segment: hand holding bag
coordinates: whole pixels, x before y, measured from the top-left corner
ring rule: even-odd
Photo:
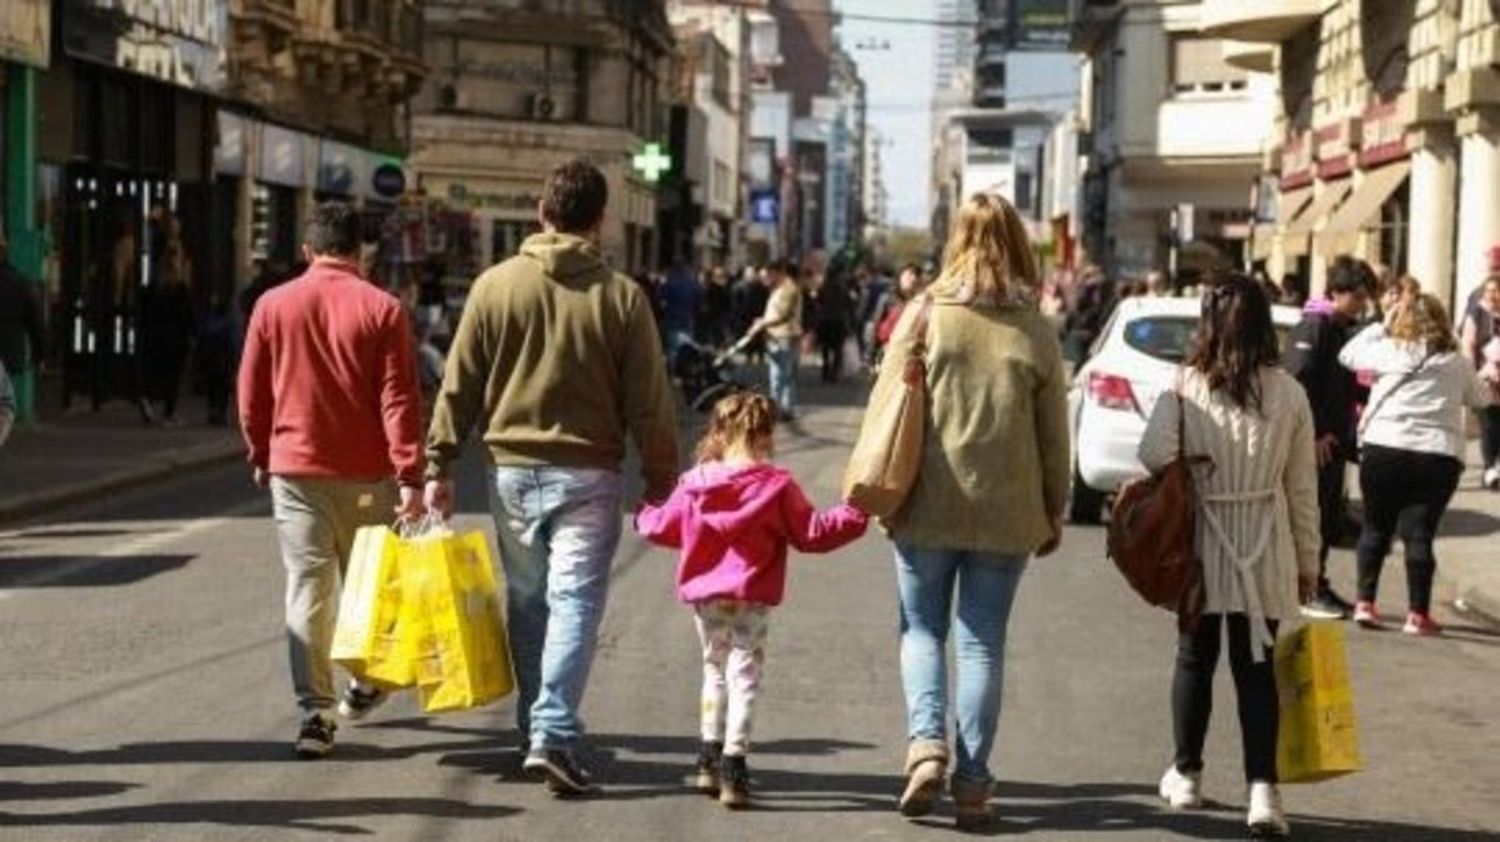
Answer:
[[[849,461],[844,482],[844,497],[851,504],[876,517],[889,518],[901,509],[917,479],[924,447],[927,401],[927,337],[933,300],[931,296],[924,296],[912,324],[914,343],[897,389],[878,404],[872,403]]]
[[[1179,613],[1179,627],[1186,631],[1196,627],[1204,601],[1201,564],[1196,548],[1197,493],[1191,466],[1208,461],[1206,456],[1188,457],[1185,439],[1185,403],[1179,391],[1175,396],[1178,403],[1178,457],[1149,476],[1127,482],[1118,493],[1111,511],[1107,534],[1107,552],[1131,587],[1150,604]]]

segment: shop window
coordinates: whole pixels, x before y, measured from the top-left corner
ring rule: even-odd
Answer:
[[[1247,83],[1248,73],[1242,69],[1227,64],[1224,60],[1223,40],[1185,36],[1172,38],[1172,65],[1171,76],[1174,93],[1178,95],[1204,93],[1219,93],[1245,90]]]

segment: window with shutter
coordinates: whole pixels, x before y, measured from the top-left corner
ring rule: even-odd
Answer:
[[[1174,38],[1172,42],[1172,71],[1171,75],[1174,92],[1178,94],[1213,93],[1243,90],[1246,86],[1247,72],[1226,63],[1224,57],[1223,40],[1185,36]]]

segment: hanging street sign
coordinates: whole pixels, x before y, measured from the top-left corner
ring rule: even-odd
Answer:
[[[657,143],[648,143],[642,153],[635,155],[633,159],[634,169],[641,174],[650,183],[658,183],[662,174],[671,170],[673,165],[672,158],[662,150],[661,145]]]

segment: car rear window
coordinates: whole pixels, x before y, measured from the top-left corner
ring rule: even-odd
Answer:
[[[1128,322],[1124,329],[1124,341],[1131,348],[1154,358],[1170,362],[1180,362],[1185,359],[1199,320],[1191,317],[1154,316],[1141,318]]]
[[[1185,359],[1190,349],[1199,321],[1196,317],[1176,316],[1153,316],[1136,319],[1126,324],[1124,330],[1124,341],[1131,348],[1154,358],[1168,362],[1179,363]],[[1284,349],[1290,329],[1277,324],[1275,328],[1280,346]]]

